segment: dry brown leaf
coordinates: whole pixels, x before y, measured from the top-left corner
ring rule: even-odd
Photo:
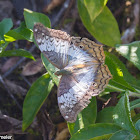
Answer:
[[[48,4],[50,5],[45,6],[45,9],[44,7],[43,12],[47,13],[54,9],[54,8],[59,6],[64,3],[65,0],[53,0]]]
[[[16,133],[20,134],[21,133],[22,134],[23,133],[21,129],[22,129],[22,121],[20,121],[14,118],[10,117],[6,115],[3,115],[0,111],[0,125],[1,123],[0,128],[0,133],[1,135],[5,133],[5,135],[7,131],[7,135],[9,131],[9,133],[12,132],[12,134]]]
[[[39,59],[36,59],[36,61],[33,61],[33,60],[26,64],[22,72],[22,75],[26,76],[30,76],[35,74],[41,71],[41,70],[43,66],[42,61],[39,57]]]
[[[67,140],[70,135],[68,128],[63,129],[60,133],[57,134],[56,139],[57,140]]]
[[[118,94],[114,92],[114,93],[111,94],[111,98],[108,99],[106,103],[104,103],[104,107],[102,108],[112,106],[115,106],[117,102],[117,98]]]
[[[66,122],[62,122],[62,123],[57,124],[57,131],[59,132],[66,128],[67,128],[67,123]]]
[[[44,107],[44,109],[42,108],[37,115],[38,125],[39,123],[40,132],[42,133],[43,139],[44,140],[52,140],[52,139],[54,136],[55,129],[54,125],[51,120],[49,116],[49,115],[45,109]]]
[[[19,59],[19,57],[12,57],[8,59],[2,67],[1,72],[4,73],[9,69],[16,64]]]
[[[20,86],[16,84],[11,81],[7,80],[4,80],[6,85],[6,86],[12,94],[15,94],[19,96],[20,98],[21,94],[23,96],[25,96],[27,92],[27,90]]]

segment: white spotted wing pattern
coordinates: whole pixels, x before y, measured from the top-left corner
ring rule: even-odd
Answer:
[[[105,66],[104,63],[105,57],[102,46],[97,44],[94,42],[86,38],[74,37],[72,37],[65,32],[58,30],[50,29],[46,27],[40,23],[36,23],[34,26],[34,31],[33,29],[35,39],[41,51],[48,60],[51,63],[59,69],[61,70],[57,72],[56,71],[56,75],[62,75],[58,88],[58,94],[57,92],[58,99],[58,103],[60,111],[65,120],[69,122],[75,122],[78,114],[81,111],[90,103],[89,99],[93,96],[95,96],[102,92],[108,83],[112,76],[106,64]]]

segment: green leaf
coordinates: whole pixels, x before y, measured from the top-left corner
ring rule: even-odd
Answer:
[[[112,135],[112,137],[108,140],[133,140],[133,139],[135,136],[133,134],[126,130],[121,130],[119,131]]]
[[[58,70],[56,67],[51,64],[43,54],[44,53],[41,53],[41,57],[43,62],[43,64],[50,75],[53,80],[58,87],[59,82],[60,78],[59,80],[58,76],[55,75],[55,72],[59,71]]]
[[[111,60],[113,64],[114,62],[119,68],[121,72],[122,70],[122,74],[125,81],[134,88],[138,90],[140,90],[140,85],[139,87],[140,83],[140,80],[138,80],[129,73],[127,67],[126,69],[125,65],[118,59],[119,58],[114,55],[110,53],[106,52],[105,51],[106,56],[110,58],[105,58],[107,59],[106,62],[110,69],[111,69]],[[110,64],[109,62],[110,60]]]
[[[126,90],[126,89],[134,92],[136,91],[133,87],[124,80],[124,74],[120,66],[118,65],[117,60],[119,58],[115,58],[113,54],[106,52],[105,53],[106,57],[105,62],[108,66],[110,71],[113,76],[114,77],[110,80],[109,84],[114,86],[115,87],[119,88],[120,89]],[[110,87],[111,89],[111,86]]]
[[[114,107],[113,119],[115,123],[125,129],[138,136],[139,135],[133,124],[132,120],[131,119],[130,109],[128,96],[127,93],[123,96],[122,96],[115,108]]]
[[[113,113],[113,111],[114,107],[107,107],[101,110],[101,111],[97,113],[97,118],[96,123],[113,123],[113,117],[112,119]]]
[[[51,90],[54,85],[54,84],[51,79],[49,74],[47,73],[45,74],[34,82],[28,92],[25,98],[23,106],[23,118],[22,129],[23,131],[31,124],[37,113],[46,99],[49,94]]]
[[[140,118],[140,113],[136,114],[132,119],[133,123],[136,123]]]
[[[17,28],[9,31],[9,32],[4,35],[6,41],[8,42],[12,42],[16,40],[27,40],[31,42],[33,42],[33,32],[27,28],[26,27],[25,23],[23,21],[20,26],[20,27]]]
[[[93,97],[91,100],[90,104],[83,110],[81,110],[83,111],[79,113],[77,119],[75,123],[68,123],[68,127],[71,135],[72,135],[78,131],[79,130],[83,128],[87,128],[89,125],[94,124],[96,120],[97,108],[96,97]]]
[[[5,44],[5,41],[4,40],[0,40],[0,47]]]
[[[95,123],[97,115],[97,108],[96,97],[93,97],[91,100],[90,104],[87,106],[89,107],[87,107],[78,114],[78,118],[77,118],[79,122],[79,124],[81,127],[79,128],[84,128],[90,125]]]
[[[22,49],[17,49],[19,50],[10,50],[4,51],[1,55],[0,53],[0,57],[4,57],[17,56],[21,56],[35,60],[35,59],[30,52],[27,51]]]
[[[120,34],[118,26],[116,21],[114,17],[108,8],[105,6],[98,16],[96,16],[96,10],[94,16],[94,8],[91,14],[90,12],[89,14],[88,9],[83,1],[84,0],[78,0],[78,10],[81,18],[84,25],[91,35],[95,37],[100,42],[109,46],[115,46],[115,44],[120,44]],[[90,1],[90,4],[94,5],[95,4],[95,0],[93,1],[94,0]],[[94,19],[92,22],[91,19]],[[96,7],[96,6],[97,5],[93,6]]]
[[[92,138],[89,140],[107,140],[113,135],[111,134],[105,134],[105,135],[94,137],[96,138]]]
[[[50,21],[48,17],[45,15],[41,13],[34,12],[30,10],[26,9],[24,9],[24,15],[25,21],[27,28],[33,30],[34,24],[36,23],[40,23],[44,24],[44,26],[50,27],[51,25],[50,26]]]
[[[135,127],[139,132],[140,130],[140,119],[136,122]]]
[[[84,2],[83,3],[85,6],[89,14],[91,22],[100,14],[106,4],[108,0],[97,0],[99,1],[95,0],[85,0],[80,2]]]
[[[0,55],[3,53],[7,46],[8,46],[9,42],[5,42],[1,44],[0,45]]]
[[[100,140],[101,140],[101,138],[103,139],[105,135],[111,134],[116,132],[120,130],[122,128],[114,124],[103,123],[101,124],[95,124],[91,125],[87,128],[84,128],[80,130],[72,136],[70,140],[88,140],[93,138],[97,138],[100,137]]]
[[[117,51],[123,56],[131,62],[140,70],[140,41],[137,41],[133,42],[129,44],[119,44],[115,46]]]
[[[108,85],[107,86],[107,90],[111,92],[124,92],[126,89],[127,88],[118,83],[112,80],[110,80]]]
[[[140,108],[140,99],[136,99],[136,100],[130,102],[130,109],[132,110],[136,108]]]
[[[11,19],[10,18],[7,18],[3,19],[0,23],[0,40],[4,40],[4,34],[6,33],[13,27],[13,23]]]

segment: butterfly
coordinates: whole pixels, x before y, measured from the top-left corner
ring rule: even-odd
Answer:
[[[52,64],[59,69],[55,74],[59,76],[60,75],[62,76],[59,83],[57,94],[58,103],[60,111],[65,120],[71,123],[75,122],[77,118],[78,113],[88,106],[89,103],[92,96],[96,96],[103,91],[108,83],[112,76],[108,68],[104,63],[105,57],[102,45],[97,44],[94,42],[86,38],[76,37],[72,37],[64,31],[52,29],[46,27],[40,23],[36,23],[33,30],[34,36],[37,44],[40,50],[51,64]]]

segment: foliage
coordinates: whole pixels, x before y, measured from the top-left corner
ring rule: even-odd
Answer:
[[[124,45],[120,44],[118,46],[118,44],[115,46],[117,51],[127,59],[131,62],[140,70],[140,62],[139,64],[140,60],[140,54],[139,56],[140,52],[140,42],[138,41],[134,41],[136,42],[133,42],[129,44],[122,44]]]
[[[140,97],[140,81],[133,77],[128,71],[124,64],[119,60],[117,56],[108,52],[105,52],[106,58],[105,62],[108,66],[114,78],[110,81],[108,86],[103,93],[117,92],[121,93],[119,97],[120,97],[118,104],[114,107],[103,108],[100,112],[97,112],[97,108],[96,97],[92,98],[91,102],[88,107],[83,110],[79,115],[75,123],[68,123],[68,127],[71,135],[71,140],[80,139],[99,139],[121,140],[127,137],[127,140],[130,140],[136,138],[140,138],[139,133],[140,115],[138,114],[131,118],[131,111],[140,106],[140,99],[129,102],[128,95]],[[130,61],[140,70],[140,54],[139,47],[140,41],[130,43],[130,44],[121,45],[119,28],[115,19],[111,12],[106,5],[107,0],[78,0],[78,6],[79,14],[81,18],[84,25],[91,34],[98,40],[102,43],[111,47],[113,47],[123,56]],[[34,57],[28,52],[22,49],[5,51],[6,48],[9,43],[18,40],[25,40],[36,43],[34,40],[32,30],[35,22],[40,22],[49,28],[51,24],[48,17],[40,13],[35,12],[25,9],[24,12],[25,22],[22,22],[20,26],[16,29],[11,29],[13,25],[11,19],[4,19],[0,24],[1,33],[0,42],[0,57],[11,56],[23,56],[34,60]],[[45,74],[36,81],[33,84],[28,92],[24,101],[23,110],[23,131],[27,129],[30,124],[31,124],[40,108],[51,91],[54,84],[58,85],[59,81],[58,77],[53,74],[58,70],[54,66],[50,64],[46,58],[41,54],[42,61],[48,73]]]
[[[20,27],[16,28],[18,29],[9,30],[12,28],[13,24],[11,19],[4,19],[4,20],[0,22],[0,31],[1,29],[0,38],[0,57],[4,57],[17,56],[23,56],[34,60],[34,58],[31,53],[22,49],[15,50],[11,50],[5,51],[5,50],[9,43],[17,40],[24,40],[33,41],[33,35],[32,31],[31,31],[27,28],[26,27],[24,22],[21,23]]]
[[[117,23],[114,17],[110,11],[107,6],[105,6],[107,0],[98,0],[100,1],[92,0],[78,0],[78,6],[79,14],[81,18],[83,23],[87,29],[91,34],[92,35],[99,41],[106,45],[111,46],[115,46],[115,44],[119,44],[120,42],[120,34]],[[93,8],[89,8],[89,6],[90,4],[90,7],[94,7]],[[96,4],[97,6],[99,8],[96,8]]]
[[[52,80],[52,79],[48,73],[45,74],[37,80],[35,81],[37,82],[33,83],[29,91],[28,92],[24,101],[23,110],[23,131],[30,125],[40,108],[50,92],[54,84]]]

